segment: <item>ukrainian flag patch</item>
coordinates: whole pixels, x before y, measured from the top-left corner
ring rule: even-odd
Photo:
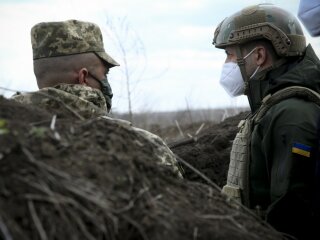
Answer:
[[[308,157],[309,159],[311,151],[311,147],[300,143],[295,142],[294,144],[293,142],[292,153],[293,153],[301,155],[305,157]]]

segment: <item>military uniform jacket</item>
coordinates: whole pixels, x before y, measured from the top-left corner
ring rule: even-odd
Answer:
[[[320,106],[314,102],[299,96],[292,96],[281,101],[270,108],[259,121],[252,123],[248,141],[248,146],[247,172],[245,172],[243,198],[246,199],[245,204],[250,208],[255,210],[274,227],[281,232],[285,232],[302,239],[314,239],[309,237],[318,232],[319,220],[319,194],[320,190],[319,177],[319,132]],[[308,46],[305,56],[301,59],[284,65],[265,74],[263,78],[250,80],[248,97],[253,115],[259,109],[263,98],[289,86],[300,86],[309,88],[316,92],[320,93],[320,62],[310,46]]]
[[[100,91],[84,85],[76,84],[59,84],[53,87],[42,88],[38,91],[13,95],[12,99],[21,103],[38,106],[49,111],[55,110],[63,108],[82,120],[96,118],[108,124],[109,121],[117,124],[119,128],[125,128],[134,134],[144,138],[148,144],[147,146],[140,146],[143,147],[147,147],[152,148],[154,155],[154,161],[159,164],[167,166],[177,178],[182,178],[182,170],[177,161],[174,154],[160,137],[143,129],[133,127],[130,122],[124,120],[111,118],[107,116],[107,108],[105,99]]]

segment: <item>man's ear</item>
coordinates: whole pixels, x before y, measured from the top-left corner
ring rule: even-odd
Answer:
[[[258,66],[263,66],[267,61],[268,56],[267,53],[267,49],[263,46],[259,46],[257,49],[256,62]]]
[[[85,68],[81,68],[78,73],[78,82],[79,84],[88,85],[87,80],[87,78],[89,73],[87,69]]]

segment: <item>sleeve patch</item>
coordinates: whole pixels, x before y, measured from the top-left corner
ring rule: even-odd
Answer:
[[[292,153],[298,154],[309,158],[310,156],[311,151],[311,147],[300,143],[294,142],[296,143],[293,143],[292,149]]]

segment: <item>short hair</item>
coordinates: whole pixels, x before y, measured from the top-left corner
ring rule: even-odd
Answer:
[[[97,64],[101,61],[94,53],[85,53],[83,54],[77,54],[65,56],[45,58],[38,59],[33,61],[34,65],[34,71],[37,81],[39,87],[44,86],[52,86],[56,85],[60,83],[74,84],[76,80],[72,77],[74,73],[84,67],[94,69]]]
[[[248,52],[249,52],[253,49],[258,45],[262,45],[265,49],[266,47],[267,52],[274,62],[282,57],[278,56],[271,42],[268,41],[263,39],[258,39],[260,40],[252,41],[248,42],[240,46],[243,52],[243,50],[246,50]]]

